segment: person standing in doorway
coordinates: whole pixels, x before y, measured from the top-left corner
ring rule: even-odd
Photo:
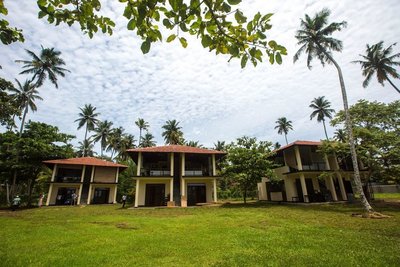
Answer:
[[[14,211],[18,209],[20,205],[21,201],[21,197],[20,199],[19,195],[16,195],[12,202],[12,211]]]
[[[122,197],[122,208],[124,208],[126,203],[127,196],[124,194]]]

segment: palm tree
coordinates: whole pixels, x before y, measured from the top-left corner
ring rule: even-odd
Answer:
[[[344,143],[345,143],[347,139],[346,132],[342,129],[337,129],[334,134],[334,138],[338,141]]]
[[[273,144],[273,149],[275,150],[279,150],[277,149],[281,148],[281,144],[279,142],[275,142],[274,146]]]
[[[186,146],[201,148],[205,147],[204,146],[200,144],[199,145],[199,141],[186,141]]]
[[[142,136],[141,145],[143,147],[151,147],[156,146],[156,142],[152,139],[154,139],[154,137],[151,133],[147,132],[144,136],[143,138]]]
[[[282,118],[278,118],[276,122],[277,126],[276,125],[274,129],[278,129],[278,134],[280,134],[284,133],[286,142],[286,144],[288,144],[287,135],[289,131],[289,130],[293,130],[292,123],[292,121],[288,121],[286,117],[280,117]]]
[[[400,75],[396,71],[395,66],[400,66],[400,61],[395,61],[396,58],[400,57],[400,53],[392,55],[392,47],[397,43],[391,44],[388,48],[384,49],[383,46],[383,41],[371,46],[366,45],[366,55],[360,55],[365,61],[360,60],[358,61],[353,61],[353,63],[358,63],[361,65],[362,73],[365,78],[363,85],[364,88],[366,88],[375,72],[379,83],[384,87],[384,81],[388,81],[394,88],[400,94],[400,90],[393,83],[389,78],[389,75],[396,79],[400,79]]]
[[[135,144],[136,141],[133,135],[129,134],[123,134],[120,141],[120,145],[118,153],[118,158],[119,158],[124,161],[127,160],[128,156],[126,152],[127,149],[134,148],[136,147]]]
[[[183,133],[179,124],[180,123],[175,120],[168,120],[161,128],[165,130],[162,134],[166,143],[171,145],[182,144],[183,142]]]
[[[317,117],[317,121],[320,122],[322,121],[324,127],[324,131],[326,136],[326,139],[329,140],[326,129],[325,121],[325,117],[326,118],[332,119],[332,113],[335,113],[334,109],[330,109],[331,105],[331,103],[327,100],[326,100],[324,96],[319,97],[315,98],[314,99],[309,106],[310,108],[314,109],[310,116],[310,120],[312,120],[316,115]]]
[[[84,141],[80,141],[78,144],[78,150],[76,153],[78,157],[83,157],[88,156],[93,157],[95,153],[93,150],[94,146],[93,141],[89,139],[90,140],[86,140],[86,138]]]
[[[84,142],[85,141],[87,141],[87,132],[93,130],[98,121],[99,120],[95,118],[99,115],[99,113],[95,113],[96,107],[94,107],[90,104],[85,104],[84,108],[80,108],[81,112],[79,114],[79,118],[74,122],[78,122],[78,130],[81,128],[85,125],[86,125]],[[86,156],[85,153],[84,156]]]
[[[16,62],[24,64],[23,68],[26,69],[19,74],[33,74],[32,81],[33,83],[36,78],[35,87],[40,87],[48,76],[49,80],[58,88],[57,80],[57,76],[65,77],[65,72],[71,72],[61,66],[65,65],[65,61],[61,58],[60,59],[61,52],[56,50],[53,48],[44,48],[41,46],[40,56],[38,56],[33,52],[27,49],[26,52],[33,58],[30,60],[16,60]]]
[[[101,121],[97,123],[97,127],[93,129],[95,133],[92,137],[94,142],[98,142],[101,141],[101,157],[103,156],[103,152],[107,145],[107,140],[109,137],[111,132],[111,128],[113,124],[113,123],[106,120],[105,121]]]
[[[31,83],[32,82],[28,80],[27,79],[23,85],[17,80],[16,80],[18,87],[19,88],[9,88],[10,92],[12,93],[11,95],[19,104],[19,108],[24,111],[23,112],[19,134],[20,135],[21,135],[24,127],[26,116],[28,112],[29,108],[30,108],[32,112],[33,112],[37,111],[37,107],[35,103],[35,100],[44,100],[38,95],[38,91],[36,89],[35,85]]]
[[[350,117],[346,89],[341,69],[337,62],[332,57],[331,51],[342,51],[343,46],[341,41],[330,36],[335,32],[339,31],[346,26],[346,21],[336,22],[328,24],[328,18],[330,14],[330,10],[324,9],[311,18],[306,14],[304,19],[301,20],[300,30],[296,32],[296,37],[300,46],[301,46],[294,56],[294,63],[298,60],[299,56],[303,53],[307,53],[307,65],[310,70],[311,68],[311,63],[314,58],[318,58],[323,66],[327,63],[332,63],[336,68],[338,73],[343,101],[344,107],[346,127],[354,171],[354,181],[362,202],[364,209],[368,212],[372,212],[373,210],[367,200],[363,191],[359,171],[357,158],[352,130],[351,118]]]
[[[134,123],[138,126],[139,130],[139,148],[141,145],[142,130],[148,130],[149,125],[148,122],[147,122],[143,119],[142,118],[138,118],[138,120]]]
[[[121,149],[121,141],[123,137],[124,133],[124,128],[122,127],[117,127],[119,128],[114,128],[112,129],[108,139],[108,145],[106,149],[107,151],[111,151],[111,160],[113,157],[114,153],[119,153],[119,152]]]
[[[220,151],[226,151],[226,145],[225,141],[217,141],[217,143],[214,143],[214,149]]]

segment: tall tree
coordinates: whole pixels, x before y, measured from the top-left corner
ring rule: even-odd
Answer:
[[[327,63],[332,63],[336,68],[338,73],[343,101],[346,120],[346,127],[352,160],[354,168],[354,180],[356,187],[361,199],[362,205],[367,213],[374,211],[365,196],[362,186],[359,170],[353,135],[346,90],[341,68],[332,56],[331,51],[342,51],[343,46],[341,41],[330,36],[334,33],[343,29],[348,24],[344,21],[340,22],[335,22],[328,24],[328,19],[330,14],[330,10],[324,9],[316,14],[313,18],[306,14],[304,19],[301,19],[300,30],[297,31],[295,36],[298,41],[299,49],[294,56],[294,62],[297,61],[302,53],[307,53],[307,65],[310,70],[311,68],[311,63],[314,58],[318,58],[323,66]]]
[[[106,120],[104,121],[99,121],[94,129],[95,134],[92,136],[94,142],[99,142],[100,140],[101,146],[101,156],[103,156],[103,152],[107,145],[107,141],[111,133],[111,128],[113,124],[113,123]]]
[[[119,149],[118,158],[123,161],[126,161],[128,157],[128,155],[126,152],[127,149],[134,148],[136,147],[135,144],[136,141],[134,135],[130,134],[123,134],[120,141],[120,145]]]
[[[154,137],[151,133],[147,132],[146,133],[143,138],[142,136],[141,146],[144,147],[151,147],[156,146],[156,142],[154,141]]]
[[[84,142],[87,141],[87,132],[93,130],[95,126],[98,122],[98,119],[96,118],[99,114],[100,113],[95,113],[96,107],[94,107],[90,104],[85,104],[84,108],[80,108],[81,112],[79,114],[79,118],[74,122],[78,122],[78,130],[84,126],[86,125]],[[82,156],[86,156],[85,152]]]
[[[182,127],[179,126],[179,122],[175,120],[168,120],[162,127],[164,130],[162,134],[166,143],[171,145],[182,144],[183,142],[183,132],[181,131]]]
[[[87,139],[84,140],[79,142],[78,145],[77,149],[76,154],[78,157],[85,157],[87,156],[92,157],[95,155],[94,148],[93,140]]]
[[[31,81],[34,82],[36,87],[41,87],[47,76],[54,85],[58,89],[57,76],[65,77],[65,73],[70,71],[62,67],[65,65],[65,61],[60,57],[61,53],[60,51],[55,50],[55,48],[45,48],[41,45],[41,51],[39,56],[29,50],[25,51],[31,56],[32,60],[17,60],[15,61],[24,64],[23,68],[26,69],[19,74],[33,74]]]
[[[388,76],[390,76],[396,79],[400,79],[400,76],[394,67],[400,66],[400,61],[395,61],[395,59],[400,57],[400,53],[392,54],[395,43],[386,48],[383,47],[383,41],[381,41],[376,44],[369,46],[367,43],[365,55],[360,55],[364,60],[353,61],[353,63],[358,63],[361,65],[362,73],[365,78],[363,85],[364,89],[368,86],[372,77],[376,72],[377,79],[379,83],[383,86],[385,81],[388,81],[399,94],[400,92],[399,88],[395,86]]]
[[[347,138],[345,130],[341,129],[337,129],[334,134],[334,139],[338,141],[343,143],[347,142]]]
[[[19,88],[9,88],[9,91],[12,92],[11,96],[15,98],[20,108],[23,113],[21,124],[19,132],[20,136],[22,134],[25,122],[26,116],[28,112],[29,108],[30,108],[32,112],[33,112],[37,111],[37,107],[35,103],[35,100],[43,100],[39,95],[34,84],[30,83],[32,82],[28,80],[27,79],[23,85],[17,80],[16,80],[18,87]]]
[[[287,144],[288,144],[287,135],[290,130],[293,130],[292,123],[293,122],[289,120],[288,121],[286,117],[279,117],[276,122],[277,126],[275,126],[275,129],[278,129],[278,134],[282,134],[283,133],[285,137],[286,143]]]
[[[142,130],[148,130],[149,126],[148,122],[147,122],[142,118],[138,118],[138,120],[134,123],[138,126],[139,130],[139,145],[137,146],[141,147],[142,137]]]
[[[326,130],[325,119],[326,118],[332,119],[332,114],[335,112],[334,109],[331,109],[331,103],[327,100],[326,100],[324,96],[314,98],[309,106],[309,107],[313,109],[313,111],[310,116],[310,120],[311,120],[315,117],[317,117],[317,121],[320,122],[322,121],[327,141],[328,139],[329,141],[328,135]]]
[[[113,159],[114,154],[118,154],[121,149],[121,141],[125,133],[123,132],[125,131],[123,127],[119,127],[117,128],[113,128],[109,137],[108,142],[107,151],[111,151],[111,159]]]
[[[17,100],[11,93],[17,91],[17,90],[12,83],[0,77],[0,125],[7,126],[8,129],[11,129],[16,126],[14,120],[15,116],[20,116],[21,113],[20,106]]]
[[[186,141],[185,144],[187,146],[201,148],[205,147],[201,144],[199,144],[199,141]]]
[[[214,143],[214,149],[217,150],[222,151],[226,151],[226,147],[227,149],[225,141],[217,141],[217,143]]]

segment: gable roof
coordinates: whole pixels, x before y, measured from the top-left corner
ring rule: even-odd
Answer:
[[[66,159],[48,160],[42,162],[49,166],[53,166],[54,164],[75,165],[85,165],[92,166],[113,167],[119,167],[123,169],[127,168],[127,166],[125,165],[120,164],[100,159],[92,157],[82,157],[78,158],[70,158]]]
[[[221,155],[228,154],[225,152],[216,150],[200,148],[182,145],[168,145],[166,146],[160,146],[152,147],[140,148],[128,149],[127,152],[131,152],[136,153],[140,152],[167,153],[182,153],[203,154],[217,154]]]
[[[277,152],[285,150],[293,146],[318,146],[322,144],[322,142],[320,141],[310,141],[298,140],[296,141],[291,143],[276,150],[273,151],[276,152]]]

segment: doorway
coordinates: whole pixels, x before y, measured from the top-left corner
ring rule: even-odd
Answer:
[[[95,188],[93,200],[93,204],[108,204],[109,202],[109,196],[110,188]]]
[[[165,201],[165,184],[146,184],[145,207],[146,206],[163,206],[166,204]]]
[[[188,184],[187,193],[187,198],[188,196],[187,202],[188,206],[193,206],[197,204],[198,203],[206,203],[206,185],[204,184]]]
[[[57,198],[56,196],[56,201],[55,205],[71,205],[72,203],[72,193],[73,195],[76,191],[76,188],[67,188],[63,187],[58,189]]]

